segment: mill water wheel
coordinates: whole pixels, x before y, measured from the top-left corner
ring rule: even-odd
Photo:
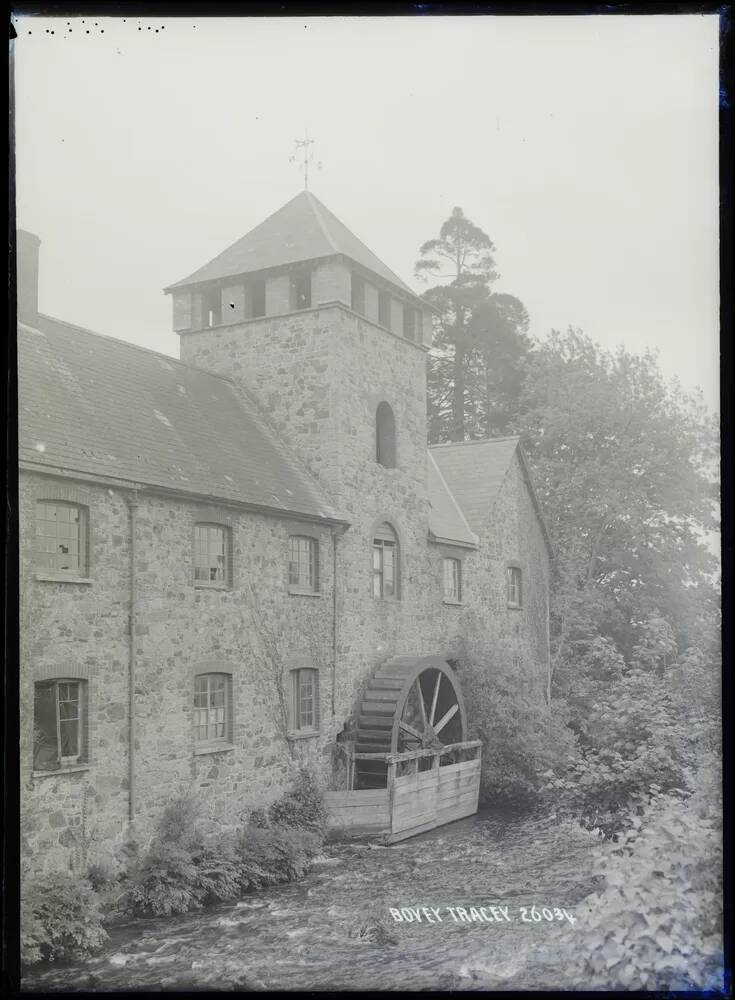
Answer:
[[[355,747],[356,753],[396,753],[462,742],[467,738],[466,713],[458,678],[447,662],[440,657],[400,656],[384,663],[369,681],[358,708]],[[356,759],[355,764],[355,789],[385,787],[387,778],[387,766],[383,761]]]

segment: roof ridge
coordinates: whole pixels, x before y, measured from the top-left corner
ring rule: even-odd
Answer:
[[[308,191],[303,192],[307,197],[308,201],[321,230],[327,242],[331,247],[335,254],[339,253],[336,243],[328,229],[326,224],[322,216],[321,209],[326,208],[313,193]]]
[[[373,251],[360,238],[325,205],[314,195],[310,191],[308,193],[319,205],[322,209],[347,231],[350,236],[371,256],[378,260],[387,271],[393,276],[396,284],[416,298],[421,298],[418,294],[410,288],[406,282],[402,279]],[[335,251],[343,253],[345,251]],[[334,243],[330,238],[330,242]]]
[[[186,362],[180,359],[126,340],[107,334],[64,321],[44,313],[39,312],[38,317],[69,328],[77,332],[109,341],[164,359],[165,361],[234,385],[234,380],[228,376],[212,372],[199,366]],[[43,330],[24,324],[19,324],[31,330],[36,330],[42,334]]]
[[[520,435],[507,435],[499,437],[478,439],[469,440],[458,442],[444,442],[428,446],[430,450],[441,448],[494,443],[514,440],[520,442]]]

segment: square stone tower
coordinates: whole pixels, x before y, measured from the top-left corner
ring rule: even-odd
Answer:
[[[431,342],[431,310],[312,194],[305,190],[208,264],[165,290],[173,296],[174,329],[180,334],[182,360],[229,377],[252,398],[283,439],[342,506],[354,514],[354,525],[364,521],[365,529],[380,517],[395,517],[401,530],[420,520],[426,538],[426,354]]]

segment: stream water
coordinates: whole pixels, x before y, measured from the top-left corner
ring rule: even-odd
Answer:
[[[584,933],[581,920],[573,923],[576,905],[595,888],[590,873],[593,836],[570,824],[556,825],[553,821],[513,822],[479,815],[387,848],[368,843],[331,845],[303,881],[262,891],[235,902],[173,918],[138,919],[113,927],[105,950],[84,964],[35,966],[23,980],[24,991],[236,989],[335,990],[525,989],[563,987],[571,957],[578,952]],[[422,912],[397,922],[390,911],[434,906],[433,922]],[[526,909],[536,905],[539,920],[530,920]],[[466,921],[456,907],[465,909]]]

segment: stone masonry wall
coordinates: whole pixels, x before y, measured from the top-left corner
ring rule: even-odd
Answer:
[[[276,798],[289,782],[292,763],[279,710],[272,651],[281,672],[307,665],[320,669],[320,734],[291,743],[296,759],[307,759],[328,777],[334,740],[351,714],[367,679],[383,661],[397,654],[460,656],[474,641],[490,669],[508,659],[518,667],[519,682],[537,684],[545,671],[548,557],[518,461],[509,470],[477,552],[429,543],[426,479],[425,353],[339,305],[283,317],[185,335],[182,359],[231,376],[329,492],[352,523],[336,540],[336,612],[333,616],[335,539],[329,527],[239,510],[218,508],[231,519],[233,574],[229,590],[195,588],[193,577],[193,525],[197,519],[210,520],[210,508],[141,491],[137,516],[135,571],[138,595],[135,611],[136,821],[128,827],[128,706],[130,591],[130,515],[124,490],[82,484],[90,510],[90,583],[59,583],[37,579],[33,561],[34,503],[42,490],[64,489],[68,481],[27,473],[21,479],[21,621],[23,851],[32,867],[58,867],[111,858],[124,836],[146,839],[167,798],[192,789],[212,815],[229,824]],[[69,674],[77,663],[88,671],[90,765],[73,773],[33,775],[33,677]],[[232,746],[201,754],[193,742],[193,678],[196,673],[218,670],[232,674]],[[399,601],[373,599],[371,550],[374,527],[386,519],[394,526],[400,543]],[[320,596],[293,595],[288,588],[288,534],[316,533],[320,554]],[[387,469],[375,462],[375,410],[382,399],[394,408],[397,431],[397,468]],[[449,554],[463,559],[463,604],[443,603],[442,559]],[[509,560],[523,567],[524,601],[521,611],[506,608],[505,567]]]

